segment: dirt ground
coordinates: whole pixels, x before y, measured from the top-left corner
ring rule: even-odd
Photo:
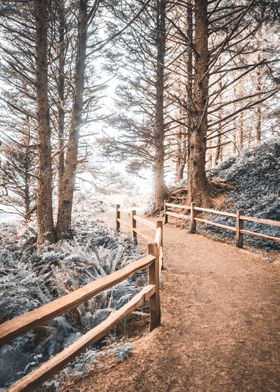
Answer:
[[[101,392],[168,392],[239,392],[248,391],[257,392],[280,391],[280,261],[269,264],[259,256],[247,250],[236,249],[233,245],[217,242],[197,234],[190,234],[169,224],[164,226],[164,260],[166,269],[163,273],[161,294],[162,314],[162,325],[151,333],[147,333],[136,341],[130,357],[122,362],[106,360],[100,364],[84,380],[67,390]],[[113,226],[113,216],[106,216],[105,220]]]

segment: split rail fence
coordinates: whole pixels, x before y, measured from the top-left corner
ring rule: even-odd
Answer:
[[[72,344],[12,385],[7,391],[11,392],[26,391],[31,391],[55,373],[81,353],[90,345],[96,342],[106,335],[109,331],[128,315],[140,307],[148,300],[150,304],[150,328],[151,330],[159,326],[161,318],[159,288],[161,262],[162,258],[162,225],[153,225],[132,213],[133,235],[137,241],[137,234],[143,235],[139,229],[136,230],[136,222],[146,225],[155,230],[155,238],[146,237],[150,240],[147,247],[148,255],[140,259],[111,274],[96,280],[66,295],[52,301],[38,308],[5,322],[0,325],[0,346],[10,342],[15,338],[44,324],[48,321],[72,309],[76,308],[94,296],[108,289],[126,279],[137,271],[148,269],[149,273],[149,283],[142,290],[123,306],[109,315],[107,319],[92,329]]]
[[[121,219],[121,214],[125,212],[126,213],[128,212],[127,209],[121,209],[119,203],[116,206],[116,232],[120,232],[121,228],[121,225],[125,226],[127,229],[131,230],[132,237],[137,244],[138,240],[138,235],[148,242],[156,243],[159,253],[160,271],[163,267],[163,221],[159,220],[154,223],[147,220],[137,215],[136,210],[131,210],[129,213],[131,220],[129,224],[125,220]],[[141,229],[139,229],[139,225],[144,226],[149,229],[153,232],[153,237],[143,233]]]
[[[266,234],[248,230],[244,228],[244,221],[253,222],[266,225],[280,227],[280,221],[273,220],[248,216],[245,215],[239,210],[234,213],[207,208],[196,207],[194,202],[189,205],[184,205],[165,202],[164,205],[164,224],[168,222],[168,216],[189,221],[190,221],[190,233],[196,233],[197,226],[197,222],[203,223],[221,228],[230,231],[235,232],[235,243],[237,247],[242,248],[243,246],[243,239],[244,235],[252,236],[267,240],[276,241],[274,242],[280,243],[280,238]],[[197,216],[197,213],[205,213],[227,217],[235,219],[235,226],[231,226],[200,217]],[[189,212],[188,216],[183,212],[178,213],[173,211],[168,210],[168,208],[179,209]]]

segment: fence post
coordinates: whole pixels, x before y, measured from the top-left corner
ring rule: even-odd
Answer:
[[[168,215],[166,213],[167,211],[166,200],[164,200],[164,208],[163,219],[164,217],[163,221],[163,225],[164,224],[168,223]]]
[[[159,254],[157,245],[154,243],[148,243],[148,254],[152,255],[156,258],[154,262],[149,268],[149,284],[155,285],[155,293],[150,299],[150,330],[152,330],[159,326],[161,322],[160,298],[159,291]]]
[[[242,214],[243,213],[239,210],[237,210],[236,213],[236,242],[235,240],[236,247],[241,248],[243,247],[243,235],[241,232],[241,231],[243,228],[243,220],[240,218]]]
[[[195,203],[193,202],[191,202],[190,209],[190,233],[196,233],[196,228],[195,211]]]
[[[120,219],[120,206],[118,203],[116,206],[116,231],[117,233],[120,232],[120,223],[118,219]]]
[[[160,272],[162,268],[163,270],[163,222],[161,221],[156,221],[156,228],[160,228],[161,230],[161,234],[159,247],[158,252],[159,250],[159,256]]]
[[[136,229],[136,220],[134,218],[136,214],[136,211],[134,210],[131,211],[132,228],[132,236],[135,243],[137,244],[137,232],[135,231]]]

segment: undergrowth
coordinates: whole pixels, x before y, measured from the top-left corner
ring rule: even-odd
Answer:
[[[280,221],[280,140],[262,143],[261,145],[245,151],[238,156],[230,158],[211,171],[210,178],[219,178],[228,182],[234,185],[234,189],[228,193],[223,206],[224,210],[235,212],[238,210],[242,211],[245,215],[276,220]],[[245,229],[266,234],[273,236],[280,237],[280,228],[252,222],[245,222]],[[245,236],[245,242],[247,244],[268,249],[275,249],[280,250],[280,245],[274,242],[253,237]],[[230,218],[219,216],[213,216],[213,221],[235,226],[235,220]],[[225,230],[206,225],[207,229],[218,234],[225,236]],[[232,234],[229,233],[227,237],[232,238]]]
[[[132,261],[138,259],[142,255],[129,237],[117,237],[100,220],[93,220],[79,212],[75,216],[75,223],[72,229],[75,237],[70,241],[62,241],[56,244],[44,244],[40,249],[36,249],[32,243],[35,232],[32,226],[19,231],[15,224],[3,224],[0,229],[0,323],[38,307],[56,298],[66,294],[94,280],[111,273],[123,267]],[[146,283],[146,273],[140,272],[135,274],[131,278],[96,296],[77,308],[62,315],[24,335],[15,339],[11,344],[7,344],[0,349],[0,389],[7,386],[73,342],[83,334],[104,320],[113,310],[118,309],[137,293]],[[80,373],[85,371],[87,363],[95,362],[97,344],[89,348],[86,352],[70,365],[71,373]],[[57,389],[60,382],[59,375],[55,381],[47,383],[48,387]]]

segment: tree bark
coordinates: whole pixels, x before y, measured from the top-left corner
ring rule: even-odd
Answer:
[[[187,119],[186,125],[182,130],[180,125],[180,131],[178,137],[180,145],[178,149],[178,154],[176,170],[176,182],[182,180],[184,176],[185,165],[189,162],[190,134],[192,126],[192,118],[190,114],[192,112],[193,102],[193,50],[192,46],[193,42],[193,6],[191,0],[187,5],[187,19],[186,34],[188,42],[188,49],[186,55],[187,78],[186,83],[186,101],[188,106]],[[182,117],[184,113],[182,107],[182,113],[180,113],[180,117]],[[181,96],[181,90],[180,93]]]
[[[65,142],[65,108],[64,110],[65,102],[65,44],[65,0],[58,0],[58,7],[59,29],[59,49],[58,60],[59,64],[58,73],[59,71],[58,80],[58,96],[59,100],[58,105],[58,146],[57,144],[58,152],[58,172],[57,170],[58,178],[58,204],[62,197],[63,191],[63,182],[65,158],[64,148]]]
[[[195,32],[194,42],[195,48],[195,67],[193,90],[193,99],[195,108],[192,120],[193,125],[190,136],[188,188],[188,194],[189,202],[195,202],[197,206],[206,205],[210,205],[210,198],[207,181],[205,168],[206,164],[206,140],[208,125],[207,113],[209,84],[208,67],[209,63],[208,40],[208,29],[207,8],[208,2],[205,0],[195,0],[195,22],[194,26]]]
[[[188,50],[187,54],[188,58],[188,63],[187,67],[188,71],[187,90],[187,100],[189,108],[187,123],[187,172],[189,178],[190,164],[190,139],[193,122],[192,114],[194,109],[193,104],[193,78],[194,74],[193,61],[193,49],[194,39],[193,35],[194,25],[194,17],[193,0],[190,0],[187,6],[187,38],[189,42]]]
[[[31,200],[30,179],[30,163],[29,156],[30,156],[29,152],[26,148],[25,150],[24,165],[24,219],[25,223],[29,223],[31,216],[30,217],[31,212],[30,210],[31,204]],[[29,146],[30,144],[30,127],[29,118],[27,115],[26,122],[26,132],[23,137],[23,141],[25,146]]]
[[[219,122],[217,125],[217,136],[216,145],[217,145],[215,153],[215,165],[218,165],[219,163],[222,159],[223,152],[222,141],[222,127],[223,111],[223,107],[219,107],[221,108],[218,111],[218,118]],[[222,91],[223,85],[223,79],[220,77],[218,84],[220,92],[219,97],[219,104],[222,105],[223,101],[223,95]],[[218,62],[218,67],[221,68],[222,66],[221,56],[220,55]]]
[[[72,109],[71,121],[67,143],[67,147],[64,171],[61,192],[59,200],[57,223],[57,235],[58,239],[62,239],[67,238],[71,224],[73,199],[76,173],[78,162],[79,133],[82,121],[83,99],[85,76],[87,32],[87,23],[88,19],[87,8],[88,0],[79,0],[79,6],[78,23],[77,52],[75,68],[75,90]]]
[[[178,132],[176,138],[177,145],[176,154],[176,172],[175,183],[176,183],[182,180],[184,175],[184,170],[186,165],[187,157],[187,137],[188,129],[185,125],[181,124],[180,123]],[[185,109],[181,106],[180,105],[179,115],[179,119],[183,118],[185,114]],[[184,94],[182,86],[183,83],[180,81],[178,92],[179,92],[179,96],[183,96]]]
[[[242,150],[244,146],[244,111],[242,111],[240,112],[239,121],[239,146],[240,150]]]
[[[168,193],[164,178],[164,163],[165,157],[164,140],[165,136],[164,121],[164,93],[165,85],[164,71],[165,63],[166,41],[166,26],[165,22],[166,0],[158,0],[157,3],[157,65],[156,92],[155,122],[155,152],[154,175],[154,191],[155,209],[159,208],[166,197]]]
[[[186,163],[187,155],[187,140],[186,136],[187,130],[185,126],[181,125],[180,124],[179,131],[177,137],[177,144],[176,165],[176,172],[175,183],[178,182],[182,180],[184,176],[184,171]]]
[[[261,141],[262,137],[262,112],[261,103],[258,103],[256,109],[256,140],[258,144]],[[260,65],[256,70],[256,74],[257,92],[259,93],[258,98],[259,99],[261,99],[262,87],[262,71]],[[262,55],[258,54],[258,61],[260,64],[261,60],[261,56]]]
[[[37,240],[38,244],[42,244],[46,239],[53,243],[55,240],[55,235],[53,219],[52,192],[52,167],[51,144],[51,132],[49,116],[48,85],[48,70],[47,47],[47,1],[35,0],[34,5],[36,25],[36,100],[38,128],[38,151],[39,163],[38,180],[37,203],[37,213],[38,235]]]

